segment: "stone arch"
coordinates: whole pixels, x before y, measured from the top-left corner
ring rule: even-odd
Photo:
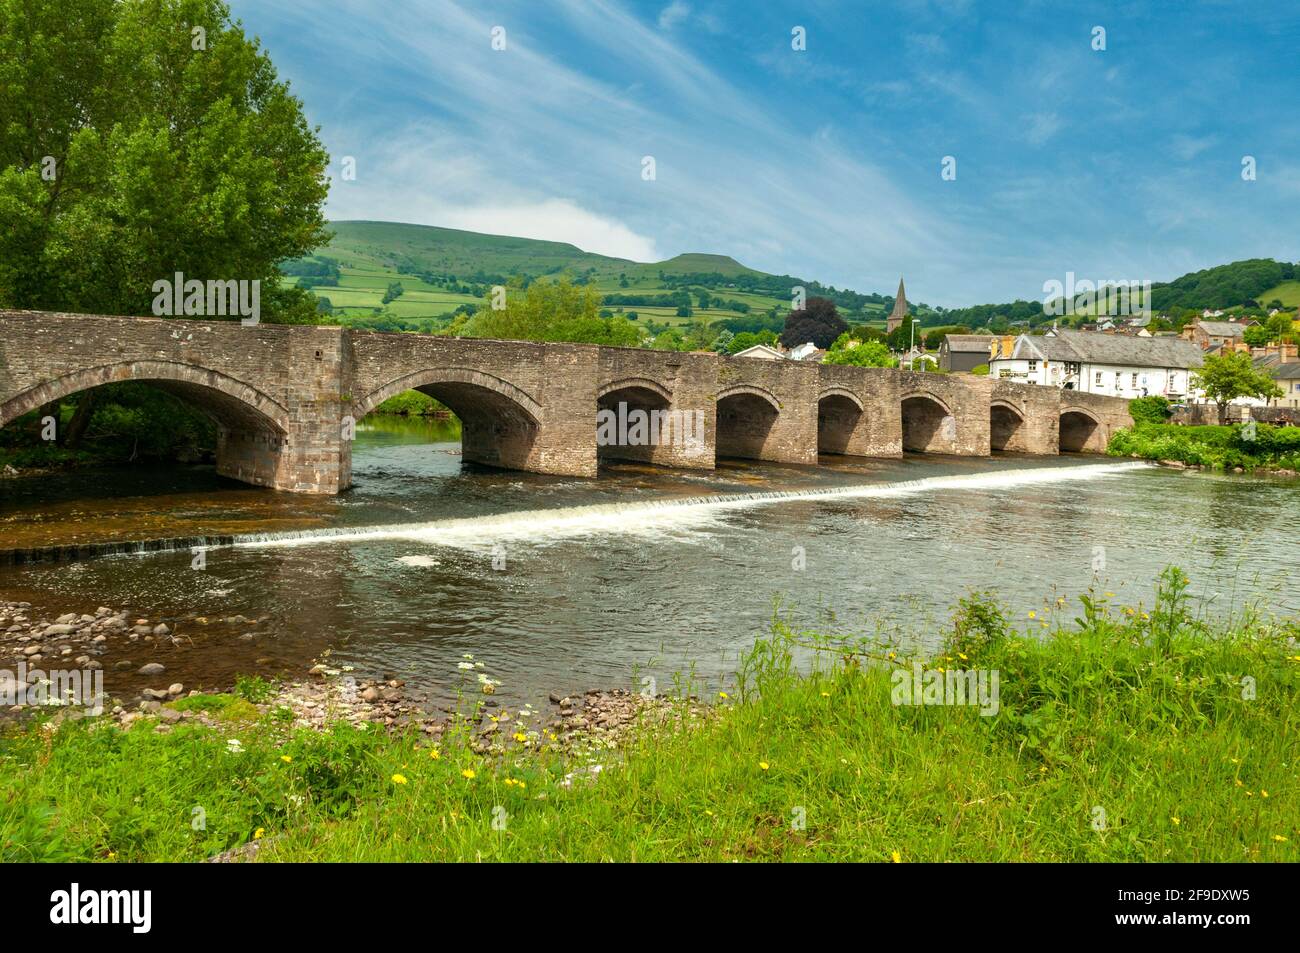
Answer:
[[[542,414],[541,407],[529,394],[504,379],[468,367],[452,366],[450,367],[427,368],[400,377],[374,390],[353,405],[353,417],[359,420],[389,398],[409,390],[427,391],[442,385],[462,385],[496,394],[515,404],[535,425],[540,421]]]
[[[998,399],[990,403],[990,449],[994,451],[1014,451],[1022,449],[1021,429],[1025,422],[1025,414],[1023,410],[1010,401]]]
[[[665,402],[671,404],[673,399],[673,395],[671,390],[658,382],[649,378],[639,377],[628,377],[607,383],[598,390],[597,398],[602,398],[621,390],[634,390],[649,391],[661,398]]]
[[[859,397],[850,389],[838,386],[830,386],[822,390],[818,398],[817,417],[817,447],[819,453],[843,455],[850,453],[864,418],[865,408]]]
[[[672,438],[672,433],[663,434],[665,413],[673,408],[672,391],[652,379],[641,377],[627,377],[608,383],[599,389],[597,396],[597,460],[620,459],[651,463],[664,462],[665,449],[659,441]],[[614,426],[602,425],[602,420],[614,421]]]
[[[1103,452],[1105,448],[1105,439],[1100,419],[1089,410],[1079,407],[1063,407],[1060,412],[1058,432],[1058,443],[1060,452]]]
[[[758,386],[741,384],[727,388],[716,395],[716,455],[755,459],[774,459],[769,447],[773,429],[781,409],[781,404],[771,392]]]
[[[715,401],[719,403],[726,399],[742,395],[749,395],[760,399],[769,404],[773,411],[780,412],[781,404],[774,394],[764,388],[755,385],[739,384],[727,388],[715,395]]]
[[[843,398],[854,405],[859,412],[864,411],[864,406],[861,400],[854,391],[846,387],[836,385],[832,385],[823,389],[819,395],[819,402],[826,400],[831,397],[839,397]]]
[[[210,416],[224,428],[284,436],[289,431],[289,416],[285,407],[265,394],[247,384],[213,370],[177,362],[155,361],[131,361],[86,368],[52,379],[19,394],[0,405],[0,426],[48,403],[76,393],[111,383],[134,381],[146,383],[182,398]]]
[[[900,402],[902,446],[905,451],[937,453],[953,453],[956,447],[956,419],[944,401],[928,391],[913,391],[903,395]]]
[[[461,422],[462,460],[510,469],[535,469],[537,454],[536,445],[543,409],[528,393],[504,379],[468,367],[452,366],[427,368],[399,377],[376,389],[354,404],[353,416],[358,421],[390,397],[408,390],[417,390],[438,400],[454,412]]]

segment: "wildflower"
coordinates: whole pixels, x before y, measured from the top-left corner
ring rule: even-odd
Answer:
[[[1028,618],[1032,619],[1036,619],[1036,612],[1033,610],[1029,610],[1028,614]]]
[[[1115,597],[1115,593],[1109,591],[1104,594],[1108,598],[1113,598]]]
[[[1288,838],[1282,835],[1274,835],[1273,840],[1277,842],[1287,842]]]
[[[729,698],[729,694],[724,691],[720,691],[718,694],[718,697],[725,700]]]
[[[769,764],[765,761],[760,761],[759,764],[760,769],[766,771],[769,769]]]
[[[472,769],[468,768],[461,771],[461,776],[468,780],[473,780],[476,776],[476,772]]]
[[[829,698],[831,693],[824,691],[822,692],[821,693],[821,697],[825,698]]]
[[[243,749],[242,746],[242,742],[237,738],[231,738],[227,740],[227,748],[230,753],[241,753]]]
[[[474,666],[472,662],[463,662],[458,663],[458,669],[463,670],[473,670]]]
[[[1175,826],[1179,826],[1181,822],[1180,818],[1176,816],[1172,816],[1170,819]]]
[[[432,760],[439,760],[441,756],[440,754],[440,750],[436,748],[432,748],[429,755]]]
[[[968,660],[968,655],[967,657],[964,653],[958,652],[958,655],[961,660],[966,661]]]
[[[517,732],[512,736],[516,742],[525,742],[527,739],[527,735],[522,732]]]
[[[392,775],[391,779],[394,784],[401,785],[405,785],[407,781],[406,777],[398,772]]]
[[[1262,798],[1268,798],[1269,796],[1268,792],[1266,790],[1262,789],[1261,788],[1260,794]]]
[[[891,858],[892,862],[896,864],[901,863],[901,855],[899,851],[895,850],[891,852]]]
[[[292,757],[288,755],[281,755],[279,759],[285,763],[292,763]]]
[[[253,840],[258,840],[262,838],[264,834],[264,828],[259,827],[255,831],[253,835]]]

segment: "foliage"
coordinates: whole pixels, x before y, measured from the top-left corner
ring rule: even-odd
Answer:
[[[885,345],[878,341],[855,342],[846,334],[842,334],[835,342],[822,361],[827,364],[867,367],[897,367],[898,362]]]
[[[787,315],[784,329],[780,336],[781,343],[787,347],[795,347],[810,342],[823,349],[828,348],[849,327],[839,315],[834,303],[827,298],[813,297],[807,300],[803,309],[791,312]]]
[[[389,398],[383,402],[375,409],[374,413],[408,416],[432,416],[436,413],[447,410],[445,405],[433,398],[419,391],[408,390]]]
[[[1203,390],[1207,398],[1218,405],[1221,420],[1227,404],[1238,397],[1251,397],[1264,399],[1282,396],[1282,391],[1274,381],[1265,373],[1255,369],[1250,355],[1244,352],[1231,352],[1224,355],[1205,355],[1203,367],[1193,375],[1193,386]]]
[[[1162,424],[1168,421],[1172,413],[1169,400],[1160,394],[1132,399],[1129,404],[1130,414],[1138,426],[1145,424]]]
[[[275,295],[280,260],[302,256],[327,238],[322,208],[326,193],[327,154],[265,52],[234,23],[221,0],[0,0],[0,306],[120,314],[150,314],[154,282],[181,272],[190,280],[261,280],[263,319],[276,321],[280,304],[295,306],[300,299]],[[206,30],[201,50],[193,29]]]
[[[641,340],[641,331],[623,317],[600,318],[600,295],[594,287],[577,285],[565,278],[558,281],[536,281],[524,288],[519,280],[506,287],[505,306],[499,310],[493,309],[490,292],[486,303],[469,320],[465,329],[466,336],[498,339],[561,342],[576,342],[617,346],[638,346]]]
[[[1240,467],[1248,471],[1261,468],[1278,469],[1300,469],[1300,428],[1255,423],[1252,428],[1241,425],[1213,426],[1189,426],[1155,423],[1144,423],[1134,429],[1122,428],[1112,435],[1107,451],[1109,455],[1155,460],[1168,460],[1217,469]]]
[[[976,376],[988,376],[990,369],[989,365],[986,363],[977,365],[969,371],[970,374]]]
[[[1292,264],[1271,259],[1249,259],[1235,262],[1184,275],[1170,283],[1152,285],[1152,303],[1155,310],[1166,311],[1172,308],[1221,309],[1241,305],[1256,299],[1264,292],[1284,281],[1294,277],[1295,271]]]

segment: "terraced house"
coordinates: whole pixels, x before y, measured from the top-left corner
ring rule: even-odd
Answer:
[[[990,377],[1126,398],[1157,395],[1180,401],[1190,395],[1192,374],[1203,364],[1201,350],[1194,342],[1170,337],[1147,338],[1068,330],[1054,330],[1043,336],[1021,335],[1009,343],[1003,341],[990,363]]]

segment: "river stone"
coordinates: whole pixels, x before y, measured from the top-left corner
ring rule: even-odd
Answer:
[[[74,622],[79,618],[76,613],[67,613],[60,616],[55,620],[56,624],[66,624]]]
[[[137,673],[143,675],[155,675],[165,673],[165,666],[160,663],[154,662],[143,665],[138,669]]]
[[[169,699],[169,693],[163,690],[148,688],[142,690],[141,695],[146,699],[156,701],[165,701]]]
[[[51,636],[67,635],[76,631],[76,626],[72,624],[62,623],[57,623],[46,628],[44,634]]]
[[[379,698],[379,693],[375,687],[371,686],[364,689],[361,693],[361,699],[368,703],[375,703]]]
[[[170,634],[171,630],[166,624],[161,623],[153,628],[152,633],[158,636],[164,636]]]
[[[114,663],[114,669],[118,671],[125,671],[134,667],[134,663],[128,659],[124,659]]]
[[[159,713],[159,719],[166,723],[175,723],[181,721],[184,716],[183,712],[170,708],[162,708]]]
[[[22,651],[24,655],[30,657],[41,653],[41,646],[37,645],[29,645],[24,647]]]
[[[178,682],[170,685],[166,692],[171,696],[180,696],[184,691],[184,687],[182,683]]]

